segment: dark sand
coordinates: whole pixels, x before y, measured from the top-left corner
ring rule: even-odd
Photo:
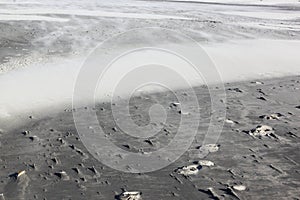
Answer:
[[[200,146],[207,128],[211,111],[209,96],[205,87],[195,88],[201,109],[201,121],[198,133],[192,146],[182,157],[172,164],[165,168],[155,172],[138,174],[123,173],[109,168],[93,158],[82,144],[74,126],[72,112],[67,110],[43,119],[32,118],[30,123],[9,132],[0,132],[0,191],[0,199],[114,199],[124,191],[138,191],[142,193],[142,199],[216,199],[299,199],[300,195],[299,147],[300,137],[299,133],[300,109],[300,77],[288,77],[279,79],[265,80],[262,84],[251,82],[226,84],[227,102],[227,119],[218,142],[219,150],[206,156],[205,160],[211,161],[216,165],[209,167],[203,166],[197,174],[188,176],[179,175],[176,170],[181,167],[190,165],[199,160],[193,156]],[[134,139],[116,129],[111,113],[110,104],[101,104],[96,106],[100,123],[107,134],[119,147],[134,152],[139,150],[150,151],[161,147],[168,143],[174,136],[180,117],[177,107],[170,107],[170,103],[177,100],[169,93],[160,93],[131,98],[132,119],[139,125],[149,124],[148,108],[156,102],[169,107],[168,118],[165,128],[155,137],[151,138],[151,142],[147,141]],[[251,136],[253,131],[259,125],[267,125],[273,128],[274,133],[264,136]],[[232,188],[236,185],[246,186],[246,190],[239,191]],[[15,173],[26,169],[26,173],[17,178]],[[184,95],[184,91],[178,91],[178,95]]]

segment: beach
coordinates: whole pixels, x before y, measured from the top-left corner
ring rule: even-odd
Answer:
[[[11,1],[0,1],[0,199],[131,199],[299,199],[299,170],[300,70],[300,49],[299,2],[294,0],[284,1],[275,0],[263,1],[223,1],[219,0],[195,1],[89,1],[85,2],[64,0],[60,2],[47,0],[27,2]],[[97,68],[96,64],[104,67],[109,59],[120,55],[124,53],[110,64],[107,70]],[[145,81],[156,83],[147,88],[143,85]],[[142,71],[135,71],[132,65],[144,67]],[[113,144],[117,149],[114,153],[108,146]],[[201,65],[193,69],[192,60]],[[172,72],[182,79],[173,79]],[[81,78],[86,69],[90,74]],[[106,76],[100,78],[100,71]],[[85,92],[95,92],[90,96]],[[96,68],[87,68],[93,64]],[[91,84],[97,81],[97,87]]]

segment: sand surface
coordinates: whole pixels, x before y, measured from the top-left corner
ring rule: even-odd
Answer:
[[[122,195],[129,195],[124,191],[136,191],[136,199],[258,199],[298,199],[300,183],[299,166],[300,67],[300,32],[299,15],[300,5],[298,0],[204,0],[186,0],[88,1],[70,0],[0,1],[0,185],[0,199],[122,199]],[[197,95],[200,108],[200,121],[188,90],[181,90],[173,80],[172,84],[177,87],[176,94],[185,99],[191,111],[187,113],[181,109],[172,93],[159,91],[150,94],[148,89],[130,99],[130,109],[131,119],[140,126],[160,127],[161,124],[150,123],[149,109],[158,102],[166,109],[168,118],[161,130],[157,135],[142,139],[135,138],[121,131],[112,115],[112,110],[127,101],[126,97],[130,92],[126,87],[118,95],[118,100],[112,105],[104,101],[110,90],[106,88],[100,88],[99,100],[95,106],[81,107],[83,111],[95,110],[107,138],[125,151],[145,153],[162,148],[174,139],[182,115],[188,118],[186,132],[190,133],[196,119],[200,124],[192,145],[177,161],[162,169],[148,173],[125,173],[112,169],[100,162],[86,149],[75,127],[72,109],[72,98],[74,86],[78,73],[86,58],[97,45],[117,34],[134,29],[142,29],[147,27],[158,27],[173,30],[184,34],[200,44],[215,65],[226,88],[227,102],[219,101],[226,109],[226,119],[214,119],[216,124],[226,122],[217,143],[206,146],[203,143],[212,115],[217,111],[211,109],[211,103],[208,91],[201,80],[196,79],[192,71],[186,70],[180,61],[169,59],[172,67],[186,75],[187,79],[194,81],[193,89]],[[145,32],[145,41],[127,40],[120,49],[136,43],[140,45],[148,44],[152,37],[149,32]],[[175,37],[169,36],[171,44],[190,45]],[[129,67],[134,58],[127,57],[118,67]],[[127,113],[120,109],[116,111],[120,119],[128,119]],[[222,96],[221,88],[214,88],[215,96]],[[203,158],[198,154],[206,151],[211,152]],[[131,133],[135,132],[130,125],[124,127]],[[120,76],[116,73],[110,79],[116,79]],[[93,130],[94,126],[87,126],[87,130]],[[157,42],[164,44],[163,38]],[[204,80],[212,83],[216,80]],[[136,54],[140,57],[148,55]]]
[[[116,171],[95,160],[82,144],[74,126],[72,112],[66,111],[42,119],[33,117],[27,125],[8,132],[1,132],[1,174],[1,192],[8,199],[114,199],[115,195],[121,194],[122,189],[130,191],[141,191],[143,199],[261,199],[265,198],[280,199],[296,199],[300,196],[299,189],[299,128],[299,99],[300,77],[296,76],[259,82],[248,82],[226,84],[227,104],[227,119],[218,143],[218,150],[210,153],[203,159],[214,163],[214,166],[203,166],[198,173],[185,176],[177,172],[181,167],[191,165],[200,159],[197,155],[200,150],[209,122],[211,114],[208,91],[202,87],[194,88],[198,96],[201,112],[201,123],[194,141],[188,151],[174,163],[158,171],[147,173],[132,174]],[[175,134],[180,116],[177,107],[172,107],[170,103],[177,99],[170,93],[159,93],[132,98],[131,103],[132,119],[139,125],[145,125],[149,123],[148,108],[155,103],[159,103],[167,108],[169,117],[162,131],[148,140],[136,139],[114,128],[115,123],[111,114],[111,104],[100,104],[95,107],[100,121],[108,137],[119,147],[131,152],[144,151],[151,151],[161,147],[168,143]],[[271,126],[274,134],[260,136],[251,134],[251,130],[259,125]],[[26,174],[17,179],[7,176],[26,169]],[[232,187],[245,186],[247,190],[239,191]],[[183,95],[188,91],[178,91],[177,95]],[[66,172],[67,176],[59,176],[61,171]],[[278,117],[269,119],[270,115]],[[126,114],[120,111],[119,116]],[[194,113],[190,113],[190,117],[194,117]]]

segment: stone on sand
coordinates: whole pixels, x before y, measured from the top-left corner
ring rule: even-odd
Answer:
[[[141,197],[141,192],[137,191],[128,191],[124,192],[120,195],[118,197],[119,200],[139,200],[143,199]]]
[[[177,173],[180,174],[185,175],[183,176],[193,175],[197,174],[201,168],[201,165],[197,165],[195,164],[193,165],[185,166],[181,168],[177,169]]]
[[[70,179],[66,172],[65,171],[61,171],[54,174],[62,180],[69,180]]]
[[[273,113],[275,114],[265,115],[260,116],[260,118],[270,120],[279,120],[280,118],[284,116],[285,115],[283,115],[280,113]]]
[[[210,167],[215,165],[214,162],[207,160],[202,160],[198,161],[198,164],[202,166]]]
[[[201,150],[199,151],[206,152],[207,152],[211,153],[216,152],[219,150],[219,146],[221,145],[215,144],[206,144],[204,145],[199,148]]]
[[[242,191],[246,190],[246,186],[242,185],[235,185],[234,184],[233,189],[238,191]]]
[[[273,134],[274,134],[274,129],[272,127],[265,125],[260,125],[258,126],[254,129],[253,129],[248,133],[252,136],[269,136]]]
[[[24,170],[20,171],[16,174],[17,179],[24,175],[25,175],[26,171]]]

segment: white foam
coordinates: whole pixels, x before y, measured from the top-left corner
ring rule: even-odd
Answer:
[[[249,11],[229,11],[227,12],[225,11],[220,12],[229,15],[234,15],[248,17],[256,18],[269,19],[286,20],[291,20],[296,19],[300,17],[299,13],[291,12],[275,12],[277,11],[272,12],[268,12],[260,11],[262,12],[255,11],[257,12]]]
[[[18,15],[4,14],[0,14],[0,21],[43,21],[60,22],[66,22],[70,20],[65,18],[49,17],[45,16],[31,15]]]
[[[65,15],[86,16],[101,17],[120,18],[124,18],[145,19],[173,19],[190,20],[194,20],[193,18],[189,18],[176,16],[168,15],[155,14],[141,13],[118,12],[110,12],[95,10],[73,9],[55,9],[37,8],[34,8],[30,9],[0,9],[0,14],[4,14],[25,15],[43,15],[48,14]]]
[[[222,78],[225,82],[249,80],[252,79],[260,79],[276,77],[280,77],[300,74],[300,58],[298,55],[300,51],[300,40],[273,40],[258,39],[254,40],[245,40],[214,44],[203,46],[219,70]]]
[[[170,0],[175,2],[178,1],[195,2],[210,3],[214,3],[231,4],[241,4],[241,5],[245,4],[262,5],[267,5],[284,4],[292,4],[299,3],[299,1],[297,0]]]

